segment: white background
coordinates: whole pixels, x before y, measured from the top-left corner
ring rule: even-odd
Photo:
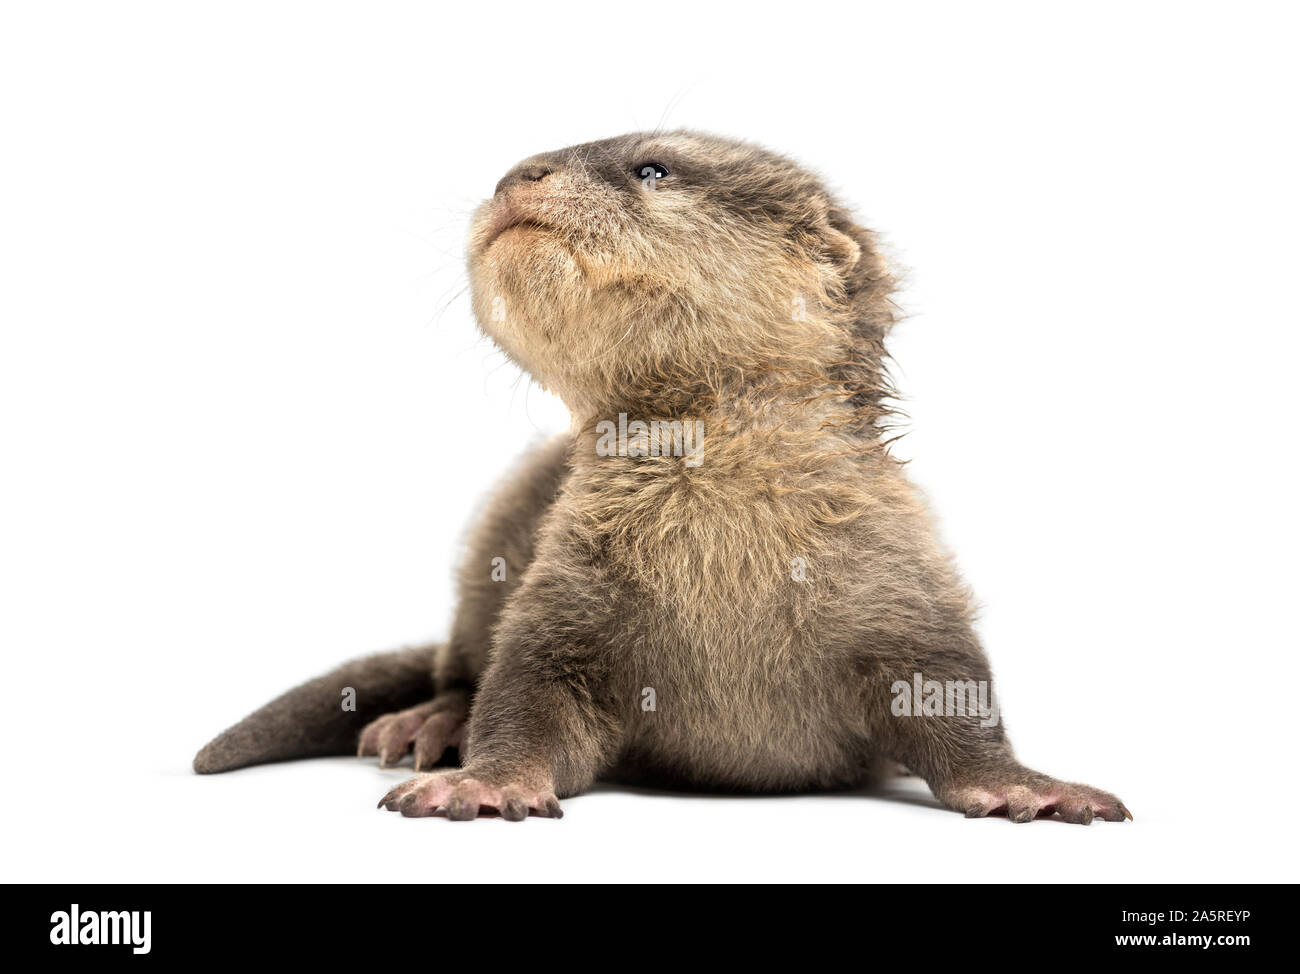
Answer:
[[[3,878],[52,881],[391,880],[1295,880],[1295,412],[1298,230],[1295,21],[1281,4],[824,5],[798,4],[9,4],[0,15],[0,643],[3,650]],[[512,163],[535,152],[665,123],[754,139],[823,171],[909,271],[894,348],[912,431],[900,444],[985,608],[982,625],[1012,737],[1027,764],[1118,792],[1137,817],[1124,825],[971,821],[937,808],[915,781],[886,794],[724,799],[602,789],[567,802],[563,821],[449,823],[376,812],[374,801],[407,773],[344,757],[197,778],[188,761],[209,737],[290,685],[360,653],[445,635],[451,614],[451,573],[465,529],[486,489],[536,437],[565,427],[568,415],[478,336],[463,292],[467,214]]]

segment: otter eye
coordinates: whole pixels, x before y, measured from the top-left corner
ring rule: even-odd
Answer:
[[[658,163],[652,162],[644,162],[634,167],[633,171],[636,176],[649,184],[666,177],[670,175],[669,170],[664,166]]]

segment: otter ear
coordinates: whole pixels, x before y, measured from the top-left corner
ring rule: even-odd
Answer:
[[[827,209],[823,239],[828,240],[827,249],[844,257],[843,274],[848,294],[857,314],[856,328],[863,334],[882,340],[892,326],[896,310],[890,298],[895,281],[887,262],[880,252],[873,233],[858,224],[846,210],[831,204]]]
[[[848,218],[826,198],[819,196],[814,203],[817,234],[825,254],[845,272],[851,271],[862,257],[862,247],[854,237],[856,228]]]
[[[824,233],[830,255],[847,270],[856,266],[862,255],[861,247],[855,240],[832,225],[828,224]]]

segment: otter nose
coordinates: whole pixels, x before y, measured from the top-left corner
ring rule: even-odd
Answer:
[[[520,163],[509,172],[497,184],[494,193],[498,196],[504,191],[514,186],[528,182],[538,182],[544,179],[554,171],[553,166],[537,163]]]

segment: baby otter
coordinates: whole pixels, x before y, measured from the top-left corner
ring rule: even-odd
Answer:
[[[1034,772],[1018,763],[994,710],[961,704],[989,687],[990,667],[972,627],[971,597],[935,537],[927,510],[887,447],[890,387],[884,342],[895,320],[891,275],[872,233],[859,225],[813,175],[781,156],[748,144],[686,132],[628,135],[534,156],[509,171],[474,217],[468,256],[476,318],[505,353],[570,407],[573,431],[531,454],[497,494],[474,531],[459,579],[460,601],[447,643],[358,661],[292,691],[217,738],[195,758],[198,772],[352,748],[374,756],[386,765],[413,751],[417,773],[456,748],[462,766],[417,775],[386,794],[379,804],[408,816],[560,816],[559,798],[580,793],[599,778],[701,789],[782,792],[860,786],[901,765],[924,778],[942,804],[971,816],[1005,814],[1017,823],[1053,814],[1076,823],[1132,818],[1115,795]],[[338,694],[355,688],[357,710],[341,711]]]

